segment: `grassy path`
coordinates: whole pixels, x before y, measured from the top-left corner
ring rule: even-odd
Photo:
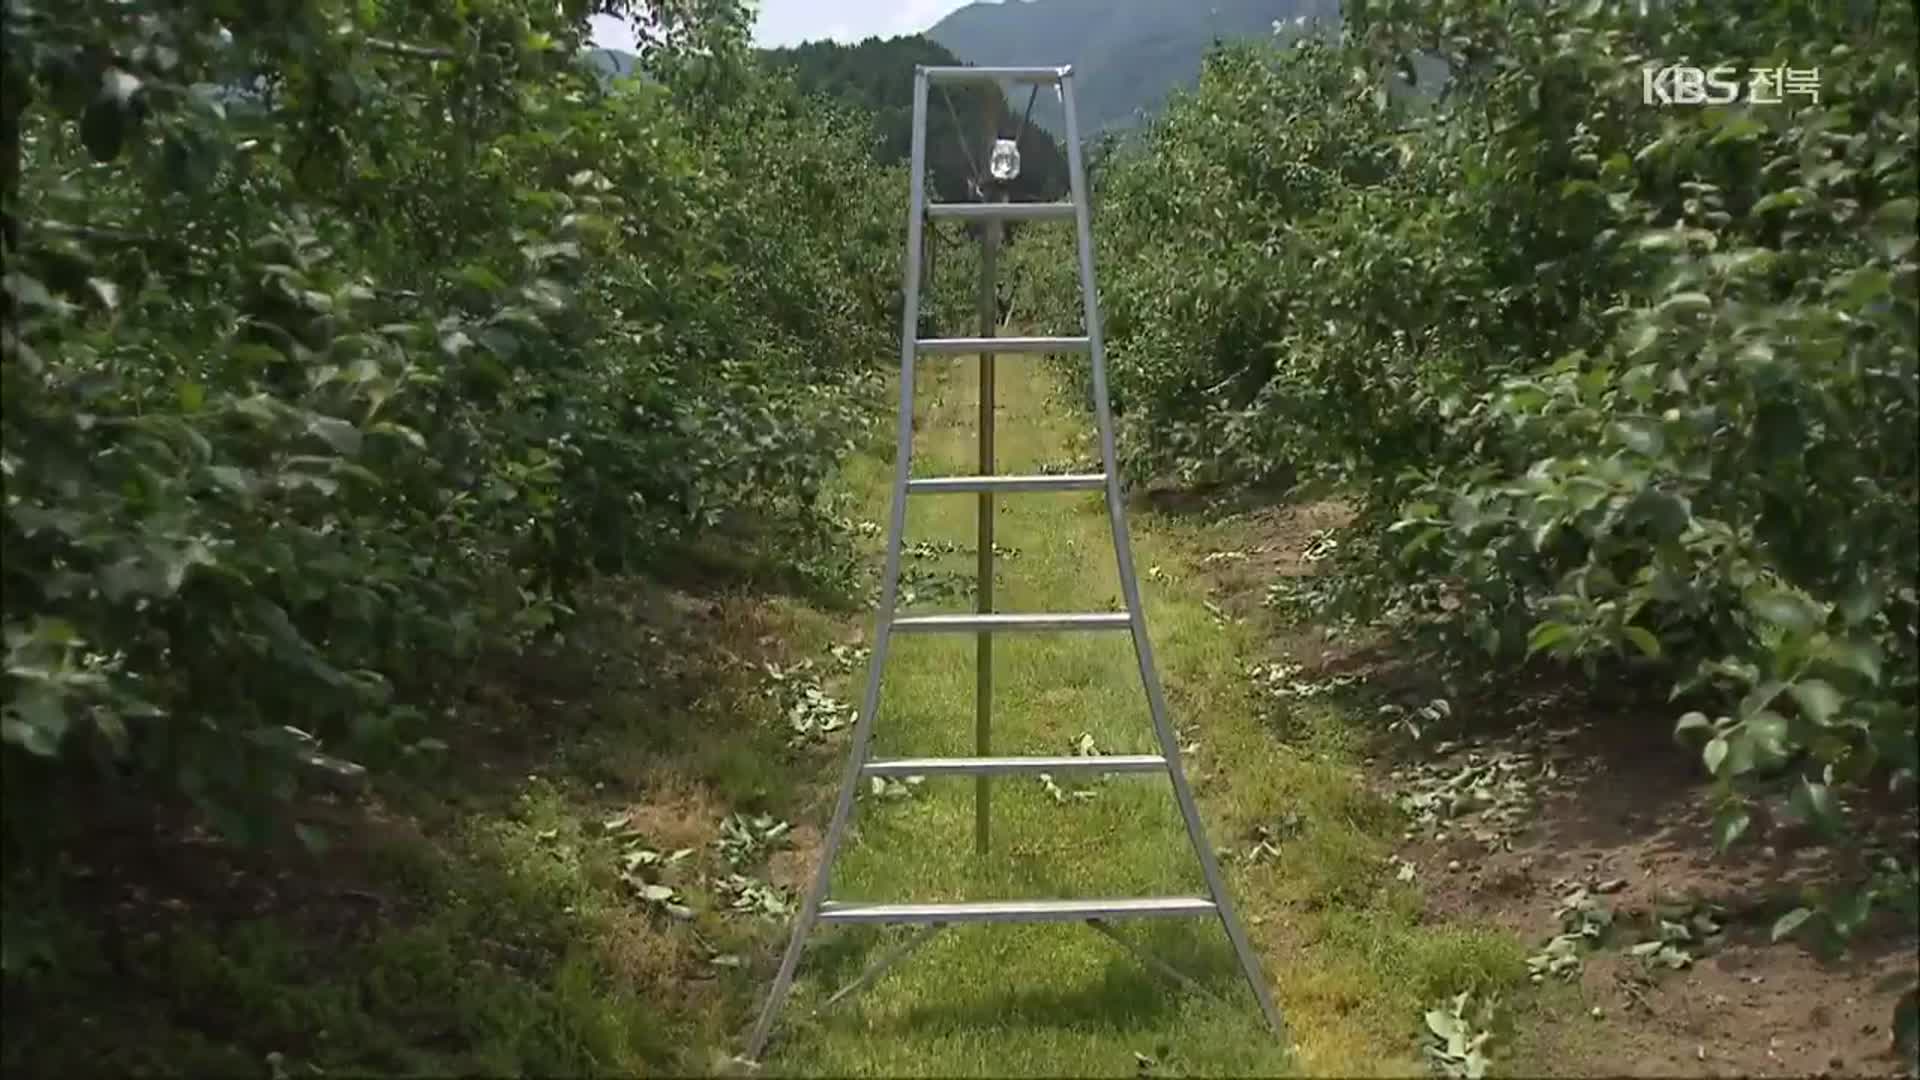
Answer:
[[[1471,982],[1504,981],[1519,963],[1515,948],[1495,937],[1416,927],[1417,896],[1383,874],[1393,815],[1360,787],[1347,717],[1331,710],[1292,718],[1298,745],[1282,745],[1256,720],[1243,665],[1260,650],[1255,631],[1209,611],[1201,560],[1220,532],[1134,513],[1132,524],[1150,628],[1214,845],[1242,853],[1255,826],[1290,821],[1292,834],[1267,861],[1232,860],[1226,869],[1287,1019],[1296,1054],[1267,1034],[1215,920],[1148,921],[1123,926],[1130,937],[1199,976],[1223,1001],[1169,984],[1111,942],[1077,925],[957,927],[939,934],[854,1002],[816,1019],[811,1007],[863,967],[874,946],[907,930],[825,930],[806,960],[771,1070],[824,1074],[1135,1075],[1138,1071],[1235,1074],[1404,1072],[1418,1068],[1412,1039],[1420,1007]],[[971,781],[930,781],[905,798],[861,797],[851,844],[836,866],[835,898],[897,901],[1193,893],[1205,888],[1165,782],[1125,775],[1051,791],[1032,777],[995,781],[992,851],[974,854]],[[1005,635],[995,643],[995,752],[1062,753],[1085,737],[1102,753],[1153,752],[1149,714],[1124,635]],[[1119,609],[1120,595],[1107,526],[1097,493],[1004,496],[998,519],[997,607],[1008,612]],[[885,676],[875,747],[882,757],[972,752],[974,640],[967,635],[896,638]],[[1026,472],[1079,454],[1088,418],[1062,403],[1050,374],[1031,363],[1001,363],[1000,472]],[[944,596],[917,609],[967,610],[972,595],[950,590],[972,575],[976,504],[972,497],[923,498],[908,506],[909,582]],[[944,369],[930,365],[917,402],[916,476],[974,472],[977,374],[971,361]],[[891,463],[869,456],[850,463],[843,478],[869,520],[885,520]]]

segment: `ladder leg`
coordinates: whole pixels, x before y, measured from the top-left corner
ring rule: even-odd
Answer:
[[[1209,842],[1180,759],[1178,741],[1167,719],[1166,707],[1134,584],[1129,590],[1133,595],[1129,599],[1134,615],[1134,643],[1153,718],[1156,736],[1169,763],[1169,771],[1187,832],[1205,876],[1209,892],[1250,987],[1269,1026],[1276,1036],[1284,1037],[1284,1023],[1260,971],[1258,959],[1240,921]],[[1124,532],[1124,524],[1118,524],[1116,531]]]
[[[1168,720],[1165,700],[1145,622],[1125,519],[1108,393],[1103,341],[1095,285],[1088,194],[1078,132],[1073,74],[1061,78],[1065,134],[1076,227],[1079,268],[1103,468],[1106,474],[1106,505],[1116,553],[1117,568],[1129,616],[1136,657],[1157,740],[1169,766],[1168,770],[1189,839],[1201,864],[1211,897],[1245,976],[1267,1022],[1276,1035],[1284,1037],[1283,1022],[1261,974],[1257,958],[1236,913],[1211,848],[1181,761],[1178,741]]]
[[[797,965],[830,884],[832,864],[842,843],[869,748],[897,601],[913,437],[914,371],[918,325],[921,253],[923,238],[927,75],[917,70],[915,79],[911,159],[911,190],[907,240],[896,466],[880,602],[863,701],[852,731],[847,761],[818,866],[794,922],[793,931],[779,968],[748,1041],[744,1058],[757,1063],[789,992]]]

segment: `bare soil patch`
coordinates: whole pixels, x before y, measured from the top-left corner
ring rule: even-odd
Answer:
[[[1437,917],[1486,919],[1541,947],[1564,930],[1562,903],[1580,889],[1613,920],[1606,943],[1581,953],[1572,999],[1547,1003],[1535,1030],[1522,1032],[1511,1066],[1525,1073],[1551,1075],[1903,1075],[1888,1029],[1896,998],[1918,969],[1913,928],[1884,917],[1866,930],[1845,958],[1829,962],[1799,943],[1769,941],[1773,920],[1798,904],[1798,890],[1813,878],[1819,852],[1792,844],[1789,826],[1760,822],[1751,841],[1719,854],[1709,842],[1710,795],[1688,759],[1639,716],[1599,715],[1564,726],[1459,745],[1437,763],[1449,769],[1515,752],[1558,772],[1558,782],[1538,785],[1518,828],[1499,831],[1494,844],[1459,830],[1417,833],[1397,853],[1421,883],[1431,912]],[[1661,919],[1685,921],[1701,913],[1721,928],[1719,941],[1684,944],[1693,961],[1677,970],[1631,952],[1633,942],[1659,939]]]
[[[1229,533],[1237,538],[1231,546],[1205,556],[1210,577],[1226,611],[1245,616],[1262,606],[1267,586],[1278,578],[1307,576],[1318,571],[1318,563],[1325,550],[1324,539],[1353,520],[1353,510],[1339,500],[1322,500],[1294,505],[1267,506],[1248,511],[1231,523]]]
[[[703,849],[711,845],[718,833],[719,823],[725,812],[719,801],[704,786],[664,768],[652,770],[642,783],[639,798],[625,809],[629,828],[662,850],[686,848]]]
[[[1498,1055],[1498,1069],[1513,1075],[1899,1076],[1909,1068],[1893,1050],[1889,1023],[1897,997],[1920,973],[1920,934],[1889,915],[1869,924],[1845,957],[1830,961],[1797,942],[1770,942],[1773,919],[1794,907],[1824,853],[1806,845],[1793,824],[1761,809],[1747,838],[1723,855],[1710,843],[1711,793],[1693,759],[1669,740],[1671,706],[1627,689],[1568,686],[1563,676],[1529,671],[1505,681],[1498,703],[1461,704],[1427,732],[1422,749],[1384,730],[1371,782],[1411,811],[1412,824],[1394,856],[1397,872],[1419,884],[1432,919],[1496,925],[1540,948],[1566,929],[1565,903],[1576,891],[1612,921],[1601,946],[1582,947],[1572,976],[1546,974],[1529,1001],[1508,1003],[1519,1028]],[[1318,572],[1313,547],[1352,517],[1337,500],[1261,509],[1235,523],[1233,546],[1243,553],[1214,567],[1220,605],[1239,616],[1256,613],[1272,580]],[[1369,712],[1385,701],[1411,707],[1436,688],[1434,678],[1383,638],[1333,640],[1321,627],[1275,627],[1272,649],[1304,684],[1357,676]],[[1633,943],[1660,938],[1662,920],[1685,926],[1699,915],[1684,967],[1632,953]],[[1910,813],[1886,838],[1911,853],[1919,839]],[[1420,794],[1437,807],[1436,820],[1421,822]]]
[[[810,824],[799,824],[787,836],[786,845],[769,856],[768,877],[772,883],[799,893],[806,888],[817,869],[821,857],[825,836],[819,828]]]

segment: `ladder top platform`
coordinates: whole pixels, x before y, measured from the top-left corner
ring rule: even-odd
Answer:
[[[916,72],[935,82],[1011,81],[1029,83],[1046,83],[1057,82],[1072,74],[1072,65],[1044,67],[993,67],[916,65]]]
[[[1092,345],[1088,336],[1059,336],[1037,337],[1015,336],[995,337],[921,338],[916,340],[915,347],[920,354],[969,355],[984,353],[1000,354],[1021,353],[1063,354],[1088,353]]]
[[[1108,477],[1103,473],[1086,474],[1004,475],[934,477],[910,479],[906,488],[910,494],[977,492],[1093,491],[1105,487]]]
[[[951,218],[965,221],[988,220],[1031,221],[1065,220],[1074,218],[1076,204],[1070,200],[1047,202],[932,203],[925,208],[930,218]]]

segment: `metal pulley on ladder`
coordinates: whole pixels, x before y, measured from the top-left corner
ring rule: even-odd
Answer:
[[[921,924],[923,932],[884,952],[859,978],[827,1000],[829,1005],[870,983],[879,973],[940,926],[972,922],[1082,922],[1134,949],[1107,925],[1113,920],[1144,917],[1213,916],[1220,921],[1264,1017],[1278,1035],[1282,1024],[1228,894],[1184,772],[1147,632],[1124,514],[1123,494],[1118,474],[1094,275],[1088,200],[1070,68],[918,67],[915,72],[896,466],[880,600],[866,686],[818,868],[802,902],[781,964],[748,1041],[744,1058],[757,1062],[785,1001],[804,947],[816,924],[889,923]],[[845,838],[858,786],[865,777],[976,776],[977,846],[984,853],[987,839],[987,778],[1003,774],[1155,773],[1168,778],[1205,881],[1208,895],[929,903],[842,902],[827,899],[833,864]],[[995,633],[1119,631],[1130,634],[1159,752],[1154,754],[1098,756],[996,756],[989,752],[991,640]],[[1056,86],[1063,106],[1070,189],[1067,202],[925,203],[927,110],[930,83],[1003,82]],[[1006,613],[992,611],[992,498],[996,495],[1053,491],[1103,491],[1126,609],[1120,612]],[[1071,475],[993,475],[993,363],[995,354],[1073,354],[1089,356],[1102,472]],[[883,669],[892,638],[904,633],[973,633],[979,638],[976,756],[870,760]],[[996,337],[992,266],[999,222],[1071,221],[1075,228],[1086,333],[1070,337]],[[912,496],[963,493],[981,498],[977,613],[897,616],[906,502]],[[981,464],[978,476],[910,478],[916,359],[921,356],[977,355],[981,357]],[[918,337],[924,227],[928,219],[988,223],[983,235],[982,337]],[[1000,140],[994,172],[1005,176],[1006,140]],[[1157,969],[1188,981],[1169,965],[1140,953]],[[1011,146],[1017,172],[1017,140]]]

